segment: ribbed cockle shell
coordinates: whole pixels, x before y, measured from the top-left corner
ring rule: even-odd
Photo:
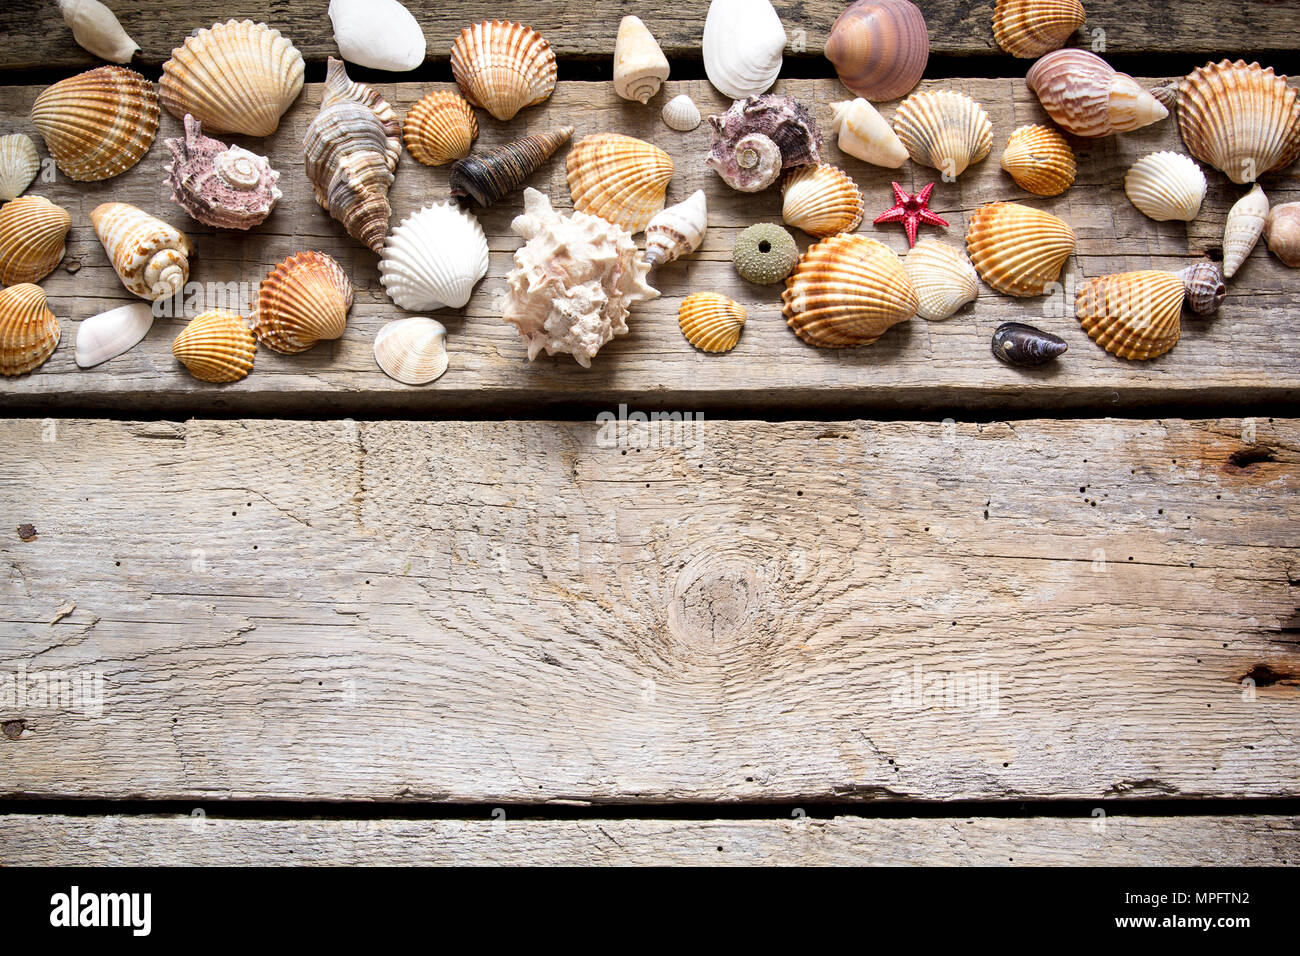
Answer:
[[[700,125],[702,118],[699,109],[688,94],[680,94],[667,102],[660,113],[664,123],[672,129],[683,132],[694,130]]]
[[[887,246],[861,235],[839,235],[816,243],[802,256],[783,293],[783,313],[795,334],[809,344],[827,348],[855,347],[874,343],[892,326],[915,315],[919,305],[915,291],[897,255]]]
[[[815,164],[821,161],[822,135],[811,113],[801,104],[789,97],[766,94],[736,101],[725,113],[710,116],[708,120],[714,131],[712,145],[705,162],[732,187],[743,192],[757,192],[775,183],[784,171],[799,166]]]
[[[865,208],[862,193],[850,176],[842,170],[829,164],[797,167],[787,175],[782,187],[783,202],[782,217],[785,223],[800,229],[811,236],[819,238],[855,230],[861,222]]]
[[[1025,125],[1017,128],[1011,133],[1001,158],[1001,166],[1023,190],[1042,196],[1054,196],[1064,192],[1073,184],[1077,171],[1077,163],[1070,145],[1062,135],[1056,131],[1040,125]]]
[[[1223,275],[1227,278],[1233,277],[1252,250],[1263,232],[1269,211],[1269,202],[1258,183],[1234,204],[1226,217],[1223,242]]]
[[[1040,58],[1027,73],[1026,81],[1052,119],[1066,131],[1082,137],[1100,137],[1134,130],[1166,118],[1169,111],[1153,94],[1140,86],[1131,76],[1116,71],[1097,55],[1082,49],[1055,50]]]
[[[194,255],[194,248],[188,237],[170,225],[129,204],[121,203],[105,203],[95,208],[90,215],[91,221],[114,269],[129,292],[151,301],[170,298],[182,290],[189,277],[189,258]]]
[[[1052,214],[1015,203],[997,202],[981,206],[971,216],[966,237],[968,254],[980,277],[994,289],[1005,294],[1023,297],[1043,294],[1049,285],[1057,281],[1061,269],[1074,250],[1075,235],[1067,223]]]
[[[268,159],[237,146],[230,146],[202,134],[200,121],[187,114],[184,120],[185,136],[163,141],[172,154],[172,163],[163,169],[168,173],[173,200],[198,222],[218,228],[247,230],[263,222],[269,215],[282,195],[277,185],[279,173],[272,168]]]
[[[665,264],[695,251],[702,243],[707,227],[707,205],[704,190],[698,190],[686,200],[663,210],[654,217],[645,229],[646,242],[645,260],[652,267]]]
[[[0,285],[38,282],[51,273],[63,258],[66,238],[71,226],[70,212],[39,196],[25,196],[6,203],[0,209]]]
[[[903,259],[903,266],[917,295],[919,316],[929,321],[937,321],[949,318],[964,305],[975,300],[979,293],[978,276],[969,259],[960,248],[936,239],[924,239],[911,248]]]
[[[451,169],[449,183],[452,196],[463,201],[471,199],[483,208],[491,205],[521,186],[572,136],[573,127],[566,126],[552,131],[532,134],[477,155],[472,155],[457,161]]]
[[[689,295],[681,302],[678,312],[679,325],[684,336],[690,344],[704,352],[715,353],[728,352],[736,346],[747,317],[746,310],[732,299],[716,293],[706,292]]]
[[[32,108],[32,120],[60,170],[76,181],[99,181],[119,175],[134,166],[148,151],[157,132],[159,116],[159,98],[153,83],[134,71],[118,66],[104,66],[57,82],[39,95]]]
[[[40,170],[40,160],[35,145],[29,137],[23,134],[0,135],[0,202],[5,202],[20,196],[32,182]]]
[[[338,339],[345,331],[347,314],[353,302],[353,289],[345,273],[334,259],[324,253],[309,251],[291,256],[273,268],[260,285],[256,312],[253,318],[253,331],[262,344],[276,351],[290,354],[305,351],[320,341]]]
[[[949,179],[957,177],[969,166],[984,159],[989,153],[992,143],[992,124],[985,110],[967,94],[950,90],[928,90],[913,94],[900,104],[894,118],[894,129],[913,160],[918,163],[938,169]]]
[[[403,127],[403,134],[406,147],[411,156],[419,162],[431,166],[439,166],[467,156],[479,132],[476,118],[468,102],[455,90],[440,90],[429,93],[416,103],[407,114]]]
[[[832,26],[825,48],[825,55],[834,65],[841,81],[856,95],[877,102],[901,97],[913,88],[921,78],[928,60],[929,46],[926,22],[919,8],[909,0],[857,0],[841,13]]]
[[[1144,157],[1136,162],[1126,174],[1124,185],[1125,191],[1131,202],[1144,214],[1157,221],[1191,221],[1198,213],[1207,189],[1207,184],[1204,174],[1193,160],[1186,156],[1168,151],[1161,151]]]
[[[599,216],[632,233],[640,232],[663,207],[667,185],[673,174],[673,161],[666,152],[650,143],[620,134],[602,133],[586,137],[576,143],[567,156],[566,165],[568,182],[575,210]]]
[[[29,283],[20,283],[0,290],[0,375],[15,376],[30,372],[42,365],[54,352],[60,339],[61,332],[58,320],[47,306],[45,294],[40,287]]]
[[[1183,281],[1177,274],[1158,271],[1140,271],[1094,278],[1084,282],[1076,294],[1075,305],[1077,316],[1088,335],[1106,350],[1122,358],[1134,360],[1152,359],[1167,352],[1177,343],[1180,333],[1180,314],[1185,294]]]
[[[225,383],[237,381],[247,376],[252,369],[257,345],[254,335],[243,318],[236,313],[224,310],[212,310],[195,317],[173,341],[172,354],[199,380],[212,383]]]
[[[468,302],[474,286],[487,273],[489,258],[486,238],[477,218],[450,201],[428,206],[409,216],[389,236],[379,266],[382,284],[392,300],[402,308],[415,311],[462,307]]]
[[[1193,156],[1221,170],[1236,184],[1250,183],[1269,172],[1290,166],[1300,154],[1300,93],[1271,68],[1261,68],[1259,64],[1225,60],[1198,68],[1183,80],[1179,90],[1178,120],[1183,141]]]
[[[1081,0],[997,0],[993,17],[993,31],[995,40],[1002,49],[1017,57],[1033,58],[1059,48],[1084,24],[1086,15]]]
[[[522,109],[544,101],[554,90],[557,73],[556,60],[549,44],[537,31],[525,25],[497,20],[481,22],[465,28],[454,42],[451,52],[451,64],[454,77],[462,92],[470,103],[485,109],[498,120],[509,121]]]

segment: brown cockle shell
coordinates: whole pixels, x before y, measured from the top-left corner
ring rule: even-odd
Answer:
[[[861,222],[864,212],[864,199],[854,180],[843,170],[828,164],[797,167],[788,174],[782,186],[783,203],[782,215],[784,222],[818,238],[853,231]]]
[[[1044,211],[1014,203],[996,202],[981,206],[971,216],[966,237],[968,254],[980,277],[995,290],[1010,295],[1024,297],[1043,294],[1049,285],[1057,281],[1061,269],[1075,248],[1075,235],[1065,221]]]
[[[57,82],[38,95],[32,109],[32,120],[59,168],[70,178],[80,181],[100,181],[119,175],[134,166],[150,148],[157,132],[159,116],[159,98],[153,83],[134,71],[120,66],[104,66]]]
[[[184,120],[185,136],[163,141],[172,155],[172,163],[164,167],[172,192],[171,198],[198,222],[217,228],[248,230],[266,220],[282,195],[277,185],[279,173],[272,168],[267,158],[237,146],[230,146],[202,134],[200,121],[187,114]]]
[[[483,208],[489,206],[520,187],[572,136],[573,127],[567,126],[551,131],[532,134],[476,155],[468,156],[456,162],[450,172],[449,181],[451,196],[462,201],[471,199]]]
[[[757,192],[775,183],[784,171],[800,166],[818,164],[821,160],[822,134],[810,111],[792,98],[773,94],[763,94],[736,101],[724,113],[707,117],[714,131],[710,151],[705,161],[732,188],[744,192]]]
[[[992,21],[995,41],[1005,51],[1019,58],[1034,58],[1061,47],[1085,22],[1086,16],[1081,0],[997,0]]]
[[[403,125],[403,134],[406,147],[413,158],[424,165],[439,166],[467,156],[479,132],[476,118],[468,102],[455,90],[439,90],[426,95],[409,110]]]
[[[1116,71],[1100,57],[1086,50],[1072,48],[1053,51],[1037,60],[1027,74],[1026,82],[1053,120],[1066,131],[1078,136],[1093,138],[1134,130],[1166,118],[1169,111],[1152,93],[1142,87],[1129,75]]]
[[[38,282],[52,272],[63,258],[66,237],[71,226],[70,212],[39,196],[26,196],[12,200],[0,207],[0,285]]]
[[[28,283],[20,283],[0,290],[0,375],[11,376],[26,374],[41,366],[56,350],[61,334],[59,322],[47,305],[45,294],[39,286]]]
[[[620,134],[602,133],[585,137],[573,146],[566,159],[567,178],[575,210],[598,216],[633,233],[643,230],[663,207],[667,185],[673,174],[673,161],[666,152],[650,143]]]
[[[224,310],[212,310],[195,317],[182,331],[173,342],[172,353],[198,380],[213,383],[225,383],[237,381],[247,376],[252,369],[257,345],[255,337],[243,318],[236,313]]]
[[[1174,347],[1180,337],[1180,316],[1185,294],[1183,279],[1175,273],[1149,270],[1097,277],[1084,282],[1076,294],[1075,303],[1076,314],[1088,335],[1109,352],[1125,359],[1146,360],[1162,355]]]
[[[1300,154],[1300,93],[1270,67],[1264,70],[1259,64],[1225,60],[1198,68],[1185,78],[1179,88],[1178,122],[1183,141],[1193,156],[1223,171],[1234,183],[1247,184],[1272,171],[1289,167]]]
[[[323,253],[311,251],[291,256],[274,267],[260,285],[256,312],[253,318],[253,331],[262,344],[276,351],[289,354],[305,351],[320,341],[338,339],[345,331],[347,314],[353,302],[353,289],[345,273],[333,258]]]
[[[691,345],[704,352],[715,353],[728,352],[736,346],[747,317],[746,310],[734,300],[716,293],[705,292],[691,294],[681,301],[678,311],[679,325],[684,336]]]
[[[1022,125],[1011,132],[1001,158],[1001,166],[1023,190],[1042,196],[1054,196],[1063,193],[1073,184],[1077,171],[1077,163],[1072,150],[1065,138],[1056,131],[1040,125]]]
[[[1265,223],[1264,236],[1268,250],[1287,266],[1292,268],[1300,266],[1300,202],[1291,202],[1277,205],[1271,208]]]
[[[509,121],[522,109],[542,102],[550,96],[555,87],[557,72],[555,56],[548,42],[535,30],[522,24],[497,20],[480,22],[465,28],[454,42],[451,52],[451,65],[454,77],[463,94],[471,104],[485,109],[498,120]]]
[[[858,96],[877,102],[898,98],[910,91],[921,79],[928,61],[929,45],[926,22],[919,8],[909,0],[857,0],[839,15],[832,27],[825,48],[825,54],[835,67],[841,82]]]

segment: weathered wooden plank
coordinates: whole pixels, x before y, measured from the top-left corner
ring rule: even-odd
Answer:
[[[21,866],[276,865],[822,865],[995,866],[1004,865],[1295,866],[1300,845],[1300,822],[1294,817],[1128,817],[1000,819],[873,819],[855,818],[771,820],[511,820],[334,820],[226,819],[210,817],[0,816],[0,864]]]
[[[19,797],[390,800],[474,802],[1294,796],[1300,794],[1297,505],[1300,421],[1025,421],[1007,425],[717,422],[603,434],[591,423],[118,422],[11,420],[2,423],[0,575],[0,792]]]

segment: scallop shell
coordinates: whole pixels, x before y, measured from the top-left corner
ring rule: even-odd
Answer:
[[[714,131],[710,151],[704,162],[733,188],[743,192],[757,192],[773,184],[785,170],[821,162],[822,134],[810,111],[802,104],[786,96],[766,94],[734,102],[725,113],[710,116],[708,120]]]
[[[409,317],[392,321],[383,326],[375,336],[373,351],[377,364],[386,375],[403,384],[415,386],[427,384],[439,378],[447,369],[449,362],[445,345],[446,329],[439,321],[425,317]]]
[[[427,49],[423,30],[410,11],[397,0],[329,0],[328,13],[340,55],[344,60],[366,68],[396,72],[412,71],[424,62]]]
[[[460,200],[472,199],[483,208],[489,206],[521,186],[572,136],[573,127],[567,126],[549,132],[532,134],[475,156],[470,156],[456,162],[451,169],[449,180],[451,195]]]
[[[913,94],[900,104],[894,118],[894,129],[913,160],[920,164],[938,169],[948,178],[955,178],[971,165],[985,158],[992,147],[992,124],[987,114],[979,104],[966,94],[949,90],[928,90]]]
[[[38,96],[32,108],[32,120],[59,168],[72,179],[80,181],[99,181],[119,175],[134,166],[145,154],[152,144],[158,128],[159,98],[152,83],[136,72],[119,66],[106,66],[85,72],[53,84]]]
[[[866,99],[859,97],[853,100],[832,103],[833,118],[832,123],[838,147],[841,151],[869,163],[888,168],[899,168],[907,161],[908,152],[893,128]]]
[[[6,202],[20,196],[34,180],[41,167],[40,159],[35,146],[31,139],[23,134],[12,134],[0,137],[0,202]]]
[[[652,34],[639,17],[629,15],[623,17],[620,23],[614,50],[613,80],[616,93],[624,99],[646,103],[657,94],[670,72],[669,63]]]
[[[265,23],[231,20],[200,30],[188,37],[164,64],[159,86],[163,106],[178,120],[191,113],[209,133],[236,133],[265,138],[276,131],[281,117],[303,89],[304,61],[292,42]]]
[[[0,375],[11,376],[26,374],[41,366],[54,352],[60,339],[61,331],[58,320],[47,306],[45,294],[39,286],[27,282],[0,289]]]
[[[172,353],[198,380],[213,383],[225,383],[237,381],[247,376],[252,369],[257,345],[254,334],[239,314],[225,310],[212,310],[196,316],[181,332],[173,342]]]
[[[1025,297],[1043,294],[1049,285],[1056,282],[1064,264],[1074,250],[1075,236],[1069,225],[1060,218],[1040,210],[1014,203],[996,202],[981,206],[972,214],[966,236],[967,251],[980,277],[995,290],[1009,295]]]
[[[911,90],[921,79],[928,60],[929,46],[926,22],[919,8],[908,0],[857,0],[841,13],[832,26],[825,48],[825,55],[833,64],[842,83],[856,95],[877,102],[899,98]]]
[[[401,308],[416,311],[463,307],[468,301],[475,285],[487,273],[489,258],[487,241],[480,224],[471,214],[449,201],[424,207],[404,220],[389,236],[379,266],[381,282],[390,298]]]
[[[799,250],[792,236],[780,226],[772,223],[758,223],[748,227],[739,234],[733,248],[733,264],[738,274],[747,281],[759,285],[769,285],[786,279],[799,263]]]
[[[26,196],[7,202],[0,209],[0,285],[38,282],[52,272],[63,258],[66,238],[71,225],[71,216],[69,212],[41,196]]]
[[[1268,249],[1288,267],[1300,267],[1300,201],[1277,205],[1271,209],[1265,224],[1265,237]]]
[[[557,72],[555,56],[548,42],[532,28],[521,24],[497,20],[480,22],[462,30],[451,50],[451,62],[454,78],[470,104],[486,109],[498,120],[508,121],[524,108],[540,103],[550,96],[555,87]]]
[[[886,246],[862,235],[839,235],[816,243],[802,256],[783,293],[783,313],[790,327],[800,339],[812,345],[828,348],[855,347],[874,343],[892,326],[916,315],[919,306],[917,295],[898,256]]]
[[[661,114],[664,123],[672,129],[683,132],[690,131],[698,127],[702,121],[701,113],[689,95],[681,94],[666,102]]]
[[[787,38],[779,16],[769,0],[712,0],[706,17],[702,41],[702,50],[707,78],[717,90],[735,101],[764,93],[773,85],[780,71]]]
[[[652,267],[668,263],[693,252],[701,245],[707,228],[707,205],[704,190],[698,190],[686,200],[663,210],[654,217],[645,229],[646,243],[644,260]]]
[[[1077,163],[1071,147],[1062,135],[1054,130],[1038,125],[1023,125],[1012,131],[1002,155],[1001,166],[1023,190],[1042,196],[1054,196],[1063,193],[1073,184],[1077,171]]]
[[[1131,76],[1116,71],[1100,57],[1082,49],[1062,49],[1044,55],[1029,70],[1026,81],[1052,119],[1066,131],[1082,137],[1094,138],[1134,130],[1166,118],[1169,111],[1153,94],[1140,86]]]
[[[1156,271],[1139,271],[1095,278],[1085,281],[1076,294],[1075,303],[1076,314],[1088,335],[1109,352],[1125,359],[1142,360],[1154,358],[1167,352],[1177,343],[1180,333],[1180,314],[1185,294],[1183,280],[1175,273]]]
[[[1085,22],[1086,16],[1081,0],[997,0],[992,21],[995,41],[1005,51],[1019,58],[1034,58],[1061,47]]]
[[[90,213],[90,219],[114,269],[128,291],[152,302],[170,298],[182,289],[189,277],[189,258],[194,255],[194,248],[188,237],[170,225],[145,213],[136,207],[125,203],[104,203]]]
[[[478,125],[470,104],[455,90],[439,90],[426,95],[412,107],[405,118],[403,133],[406,148],[413,158],[424,165],[439,166],[467,156],[478,134]]]
[[[1146,215],[1157,221],[1191,221],[1197,216],[1207,188],[1205,176],[1196,163],[1187,156],[1167,151],[1147,155],[1130,168],[1125,178],[1124,189],[1133,205]]]
[[[679,306],[678,317],[680,327],[684,336],[691,345],[704,352],[715,353],[729,352],[736,346],[747,317],[746,309],[728,297],[715,293],[705,292],[692,294],[683,299]]]
[[[782,187],[783,200],[782,217],[787,224],[800,229],[811,236],[820,238],[855,230],[861,221],[864,211],[863,195],[853,180],[846,172],[828,164],[797,167],[788,174]]]
[[[270,271],[259,287],[257,308],[253,321],[253,331],[262,344],[276,351],[289,354],[305,351],[320,341],[337,339],[345,333],[347,313],[353,303],[353,289],[345,273],[334,259],[322,253],[311,251],[296,254],[281,262]]]
[[[1277,76],[1271,67],[1264,69],[1257,63],[1224,60],[1198,68],[1183,80],[1179,90],[1178,122],[1184,143],[1193,156],[1223,171],[1233,182],[1246,185],[1269,172],[1290,166],[1300,154],[1300,92],[1289,85],[1285,76]]]
[[[1202,260],[1182,270],[1177,273],[1185,287],[1185,306],[1196,315],[1208,315],[1217,311],[1226,294],[1226,286],[1223,273],[1215,263],[1207,260]]]
[[[1251,190],[1233,205],[1226,218],[1223,242],[1223,275],[1227,278],[1233,277],[1252,250],[1263,232],[1269,211],[1269,202],[1259,185],[1255,184]]]
[[[98,0],[58,0],[58,6],[77,43],[92,54],[113,63],[129,63],[140,47],[124,30],[114,13]]]
[[[640,232],[663,207],[667,185],[673,174],[673,160],[660,148],[644,141],[620,134],[602,133],[582,138],[569,152],[566,163],[568,182],[575,210],[596,215],[633,233]]]
[[[1068,345],[1062,338],[1029,325],[1015,322],[1006,322],[997,327],[991,341],[991,351],[996,358],[1007,364],[1025,367],[1036,367],[1047,363],[1067,351]]]
[[[979,294],[978,276],[968,257],[960,248],[936,239],[925,239],[913,246],[903,259],[903,265],[915,291],[918,303],[917,315],[929,321],[937,321],[949,318],[964,305],[975,300]]]
[[[88,318],[80,323],[77,330],[75,344],[75,362],[81,368],[90,368],[108,361],[130,350],[145,337],[151,328],[154,320],[152,305],[141,302],[134,302]]]
[[[163,140],[172,156],[172,163],[165,167],[172,193],[170,197],[198,222],[218,228],[247,230],[265,221],[283,194],[277,186],[280,174],[271,167],[268,159],[237,146],[230,146],[203,135],[199,121],[187,114],[184,121],[185,137]]]

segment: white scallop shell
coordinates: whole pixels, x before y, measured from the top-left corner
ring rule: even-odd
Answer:
[[[1163,151],[1145,156],[1132,166],[1125,177],[1125,191],[1134,206],[1150,218],[1159,221],[1181,220],[1192,221],[1198,213],[1207,189],[1205,176],[1195,161],[1185,155]]]
[[[409,385],[424,385],[437,379],[446,371],[449,361],[445,346],[446,329],[439,321],[425,317],[410,317],[392,321],[383,326],[376,335],[373,348],[375,359],[381,370],[396,381]]]
[[[471,214],[449,201],[428,206],[407,217],[388,237],[380,264],[381,282],[392,300],[403,309],[423,311],[441,308],[460,308],[468,302],[474,286],[486,274],[488,267],[488,245],[481,225]]]
[[[715,88],[733,99],[741,99],[766,92],[775,81],[781,69],[783,53],[787,38],[779,17],[769,0],[712,0],[706,19],[702,44],[706,75]]]
[[[1259,185],[1255,184],[1251,190],[1234,204],[1227,216],[1224,229],[1222,270],[1225,278],[1231,278],[1253,249],[1262,234],[1269,211],[1269,202]]]
[[[40,159],[33,141],[26,135],[17,133],[0,137],[0,201],[8,201],[21,195],[31,183],[40,169]]]
[[[970,260],[960,248],[936,239],[923,239],[909,250],[903,261],[904,268],[916,293],[919,305],[918,315],[930,322],[948,318],[964,305],[975,300],[979,291],[978,276]]]
[[[113,63],[128,64],[140,47],[125,31],[112,10],[97,0],[58,0],[58,6],[77,43],[92,54]]]
[[[75,361],[80,368],[90,368],[108,361],[128,351],[140,342],[150,330],[155,319],[151,304],[141,302],[128,304],[88,318],[81,323],[77,330],[75,346]]]
[[[833,114],[832,126],[837,138],[837,146],[841,151],[871,164],[889,168],[900,168],[908,159],[908,151],[892,127],[868,100],[860,97],[850,101],[831,103]]]
[[[665,124],[675,130],[684,132],[693,130],[699,126],[702,120],[701,113],[689,95],[681,94],[669,101],[663,108],[661,116]]]
[[[330,0],[328,11],[341,57],[346,61],[364,67],[395,72],[411,71],[422,64],[426,53],[426,41],[422,29],[410,11],[397,0]]]

